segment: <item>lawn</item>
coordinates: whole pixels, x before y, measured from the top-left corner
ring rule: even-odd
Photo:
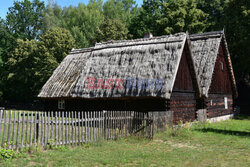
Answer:
[[[241,118],[210,124],[205,124],[201,125],[195,124],[190,127],[184,127],[173,130],[168,130],[155,134],[154,140],[137,137],[132,137],[121,139],[114,141],[104,141],[97,143],[71,147],[60,147],[49,150],[44,150],[34,151],[31,153],[21,153],[15,158],[7,160],[1,160],[0,166],[63,166],[136,166],[200,166],[221,166],[244,167],[250,166],[250,117],[241,117]]]

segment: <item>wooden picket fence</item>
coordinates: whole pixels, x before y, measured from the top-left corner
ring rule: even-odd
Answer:
[[[150,119],[147,113],[132,111],[84,111],[78,112],[74,111],[62,112],[54,112],[24,111],[0,110],[0,142],[2,148],[13,149],[18,149],[26,147],[44,147],[74,144],[78,144],[99,141],[105,139],[113,139],[128,136],[132,134],[139,134],[148,137],[153,137],[153,128],[152,119]]]

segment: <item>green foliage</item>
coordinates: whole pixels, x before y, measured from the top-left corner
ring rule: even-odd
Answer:
[[[144,34],[148,32],[154,33],[152,34],[154,35],[159,35],[163,33],[159,28],[156,23],[156,21],[160,19],[162,16],[161,5],[162,7],[162,0],[144,0],[142,6],[136,15],[133,17],[130,25],[129,28],[130,33],[133,35],[133,38],[138,38],[143,37]]]
[[[163,3],[162,10],[162,14],[163,14],[161,18],[157,20],[158,26],[160,27],[161,31],[165,32],[167,34],[173,34],[173,33],[189,31],[189,33],[194,33],[203,32],[207,27],[207,17],[209,16],[202,11],[203,10],[197,9],[196,4],[193,0],[170,0],[168,1]]]
[[[129,30],[130,30],[134,37],[142,37],[145,33],[150,32],[157,36],[167,34],[171,34],[173,33],[189,31],[191,33],[195,33],[202,32],[206,29],[207,25],[207,19],[208,15],[203,12],[202,10],[198,9],[194,0],[145,0],[143,4],[140,12],[137,16],[133,18],[132,23]]]
[[[63,16],[63,9],[60,8],[57,4],[52,1],[51,3],[51,0],[47,6],[46,6],[43,18],[42,19],[42,27],[41,29],[43,33],[44,33],[54,27],[60,27],[62,26]]]
[[[75,42],[73,37],[69,31],[65,29],[61,28],[52,28],[45,33],[45,34],[40,37],[40,41],[43,46],[48,49],[49,52],[57,61],[59,63],[63,60],[72,49],[74,46]]]
[[[18,101],[27,101],[31,100],[36,97],[44,83],[45,83],[62,60],[68,53],[72,48],[74,44],[74,40],[70,33],[66,30],[61,28],[53,28],[42,35],[40,41],[32,40],[25,40],[17,39],[17,46],[13,51],[9,53],[7,62],[5,66],[6,66],[8,73],[6,77],[6,84],[4,92],[6,98],[11,100]]]
[[[0,148],[0,159],[11,159],[17,157],[17,153],[13,150],[4,148]]]
[[[35,39],[39,36],[41,27],[42,27],[42,21],[43,13],[45,8],[44,6],[44,2],[40,2],[39,0],[33,0],[31,3],[29,0],[26,0],[22,1],[14,1],[14,6],[9,8],[9,10],[6,17],[6,21],[8,26],[10,30],[14,33],[15,37],[23,39],[27,38],[30,39]]]
[[[102,1],[100,0],[91,0],[87,6],[81,3],[79,3],[77,7],[73,7],[71,6],[65,9],[64,8],[65,12],[63,19],[63,27],[69,30],[73,36],[76,42],[76,47],[79,48],[87,47],[95,45],[94,44],[95,34],[96,30],[100,25],[103,22],[104,18],[102,11]]]
[[[132,17],[136,13],[137,9],[136,2],[133,0],[109,0],[105,2],[103,6],[103,13],[106,18],[113,19],[118,19],[127,26],[130,25]]]
[[[197,6],[197,8],[201,10],[205,13],[209,14],[208,19],[208,23],[206,31],[209,31],[222,30],[224,26],[223,24],[224,10],[226,8],[228,1],[229,0],[196,0]]]
[[[249,67],[250,61],[250,56],[249,58],[250,52],[250,8],[249,3],[245,0],[233,0],[228,3],[228,5],[225,9],[225,18],[224,16],[225,31],[229,48],[229,49],[234,67],[234,71],[238,79],[244,79],[248,80],[247,83],[250,83],[250,65]],[[247,85],[250,86],[250,84]]]
[[[105,19],[98,29],[97,30],[97,38],[96,38],[98,42],[101,42],[111,40],[120,40],[127,39],[128,34],[128,30],[125,25],[120,20],[116,19]]]
[[[15,101],[26,101],[30,100],[35,97],[38,93],[42,85],[46,81],[58,64],[55,58],[48,52],[47,48],[35,40],[25,40],[17,39],[17,46],[13,51],[9,53],[9,57],[7,63],[6,61],[6,66],[8,73],[6,80],[6,84],[4,92],[6,98]]]

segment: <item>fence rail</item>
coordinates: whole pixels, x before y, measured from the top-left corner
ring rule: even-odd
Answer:
[[[26,147],[48,147],[52,145],[59,146],[57,145],[79,144],[83,143],[94,142],[105,139],[113,139],[121,137],[125,137],[132,134],[140,134],[148,137],[152,137],[153,133],[152,121],[149,117],[147,113],[132,111],[84,111],[78,112],[74,111],[62,112],[31,112],[7,110],[0,110],[0,140],[1,146],[10,149],[18,149]]]

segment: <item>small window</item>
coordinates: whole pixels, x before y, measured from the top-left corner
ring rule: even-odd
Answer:
[[[65,109],[65,101],[63,100],[59,100],[58,103],[58,109],[62,110]]]
[[[224,71],[224,65],[222,61],[221,62],[221,71]]]
[[[224,97],[225,110],[226,109],[228,109],[228,102],[227,97]]]

